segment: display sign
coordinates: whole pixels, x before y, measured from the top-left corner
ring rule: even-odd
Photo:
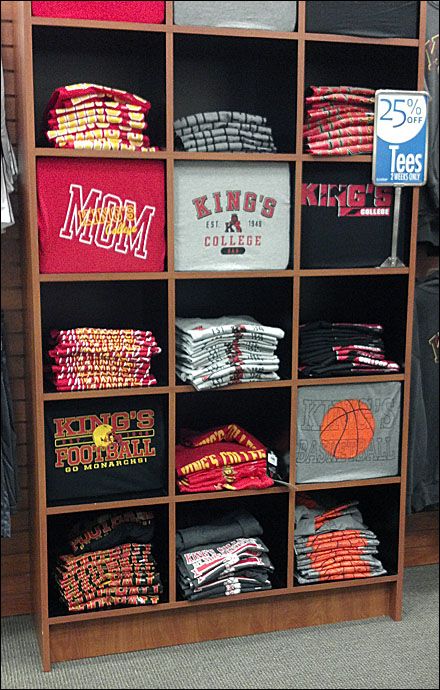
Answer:
[[[372,182],[377,185],[400,186],[421,186],[426,183],[427,175],[427,164],[428,120],[427,115],[429,94],[424,91],[409,91],[377,90],[375,98],[375,117]]]

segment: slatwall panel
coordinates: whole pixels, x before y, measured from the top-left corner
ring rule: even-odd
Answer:
[[[16,225],[1,236],[1,300],[6,322],[8,359],[18,440],[18,458],[21,495],[18,513],[14,515],[12,525],[13,535],[11,539],[2,539],[1,568],[1,616],[25,614],[30,612],[29,515],[28,459],[25,395],[24,359],[23,304],[22,273],[20,263],[23,250],[21,236],[19,203],[15,198]],[[406,558],[407,565],[416,565],[438,561],[438,513],[427,518],[425,514],[410,516],[408,524]],[[1,39],[5,86],[7,123],[10,139],[14,145],[17,137],[14,65],[13,2],[2,0]]]
[[[18,442],[18,451],[19,477],[21,492],[18,512],[12,517],[12,539],[2,539],[1,550],[1,615],[27,614],[30,610],[29,517],[28,464],[25,397],[23,311],[22,271],[20,263],[23,250],[18,198],[13,201],[16,226],[7,229],[5,234],[1,235],[1,301],[5,319],[7,353]],[[1,17],[1,51],[3,64],[5,85],[5,104],[8,132],[12,143],[16,144],[17,131],[16,124],[16,104],[14,71],[13,3],[3,1]]]

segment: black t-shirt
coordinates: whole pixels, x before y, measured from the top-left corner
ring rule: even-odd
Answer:
[[[411,379],[411,407],[410,411],[407,496],[407,512],[419,511],[430,505],[438,503],[439,499],[439,374],[439,274],[438,270],[430,274],[423,280],[417,282],[415,291],[414,322]]]
[[[76,502],[94,500],[109,500],[113,497],[127,497],[161,495],[166,487],[167,445],[164,402],[160,396],[130,397],[68,401],[46,405],[45,413],[46,467],[47,498],[49,502]]]
[[[426,186],[421,188],[420,195],[418,242],[428,242],[437,247],[439,246],[439,132],[439,1],[428,1],[427,6],[427,17],[425,51],[425,88],[429,93],[431,97],[428,108],[429,128],[429,138],[428,149],[429,153],[428,168],[428,180]]]
[[[371,182],[371,165],[355,164],[344,166],[329,163],[305,165],[302,200],[301,268],[341,268],[378,266],[391,255],[394,198],[394,190],[389,187],[374,186]],[[405,188],[402,195],[400,218],[400,235],[398,255],[405,263],[410,225],[411,190]]]
[[[405,2],[392,0],[382,1],[338,1],[307,1],[306,28],[307,32],[328,33],[337,33],[356,36],[417,38],[418,29],[418,2],[412,1]]]

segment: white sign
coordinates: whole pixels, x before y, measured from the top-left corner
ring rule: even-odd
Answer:
[[[375,123],[373,157],[373,167],[372,182],[377,185],[401,186],[421,186],[426,183],[427,173],[428,118],[427,118],[429,94],[424,91],[408,91],[378,90],[375,97]]]

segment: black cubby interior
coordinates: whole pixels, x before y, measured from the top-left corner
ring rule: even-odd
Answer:
[[[266,116],[272,129],[275,143],[279,152],[295,152],[297,57],[297,47],[294,41],[258,39],[218,36],[174,35],[174,115],[176,119],[191,114],[206,111],[229,110],[246,112]]]
[[[395,361],[403,367],[405,356],[407,293],[408,276],[402,275],[392,276],[387,274],[380,280],[375,276],[351,276],[303,277],[301,281],[300,308],[300,324],[321,320],[331,322],[380,324],[384,327],[383,336],[386,358]]]
[[[46,494],[48,507],[150,498],[168,495],[168,400],[165,394],[143,396],[122,396],[68,400],[45,401]],[[97,449],[93,431],[102,424],[110,426],[113,442]]]
[[[256,282],[248,279],[182,280],[176,281],[176,317],[216,318],[227,315],[251,316],[263,325],[279,327],[285,331],[285,337],[279,341],[276,352],[280,360],[278,374],[281,379],[291,379],[292,317],[293,281],[289,279],[269,278],[261,278]]]
[[[391,255],[393,222],[394,192],[393,188],[374,187],[371,181],[371,164],[356,164],[316,163],[304,163],[302,205],[301,255],[301,268],[330,268],[377,267]],[[412,191],[409,187],[402,190],[399,229],[398,256],[407,266],[409,261],[409,245],[411,225]],[[387,211],[390,215],[382,215],[382,211]]]
[[[285,469],[282,465],[283,458],[289,451],[291,400],[291,392],[289,388],[278,388],[274,389],[253,389],[214,391],[202,391],[195,395],[191,393],[181,393],[176,398],[176,438],[178,443],[181,429],[189,429],[202,432],[215,427],[234,423],[239,425],[276,453],[280,464],[279,470],[285,475]]]
[[[70,615],[75,616],[76,612],[69,613],[65,604],[58,595],[58,588],[54,576],[57,559],[60,555],[71,554],[72,550],[69,544],[69,535],[73,534],[77,524],[93,520],[104,513],[104,511],[95,510],[81,513],[49,516],[47,520],[48,560],[48,578],[49,612],[50,617]],[[154,532],[152,540],[152,553],[157,563],[157,568],[160,574],[164,592],[160,596],[159,604],[169,602],[169,573],[168,566],[169,558],[168,554],[169,532],[168,506],[164,505],[137,507],[132,510],[138,510],[152,512],[154,516]],[[120,510],[105,511],[106,516],[118,514],[130,509],[122,509]],[[116,606],[111,608],[134,608],[132,607]],[[127,543],[126,540],[120,543]]]
[[[274,567],[274,571],[271,577],[272,589],[287,587],[288,522],[288,494],[269,494],[265,495],[262,493],[256,496],[242,496],[236,499],[220,500],[210,500],[206,502],[186,502],[177,504],[176,521],[177,530],[197,526],[205,525],[237,510],[246,510],[256,518],[263,528],[263,533],[260,538],[268,548],[268,555]],[[177,599],[183,598],[177,587]]]
[[[389,46],[330,42],[306,42],[305,75],[305,86],[318,85],[347,85],[371,88],[375,90],[380,89],[417,89],[417,71],[418,53],[417,48],[412,48],[405,46]]]
[[[399,526],[400,484],[392,484],[390,485],[362,486],[351,488],[332,489],[307,492],[307,496],[312,498],[321,505],[325,506],[327,501],[332,506],[344,504],[351,501],[359,501],[357,507],[361,513],[363,522],[369,530],[375,533],[379,541],[378,554],[374,556],[380,560],[388,575],[393,575],[397,574],[398,558]],[[300,587],[296,580],[294,584]]]
[[[90,83],[118,88],[135,94],[151,102],[151,109],[147,117],[148,123],[147,134],[150,138],[151,144],[165,148],[166,99],[165,92],[165,35],[161,32],[145,32],[63,27],[33,26],[33,68],[36,138],[37,146],[49,146],[45,134],[47,127],[44,117],[44,113],[52,92],[58,87],[78,83]]]
[[[51,329],[69,329],[83,327],[98,328],[151,330],[163,352],[152,356],[151,369],[157,380],[157,385],[168,385],[168,305],[166,281],[157,280],[109,281],[62,282],[46,283],[41,284],[41,302],[42,338],[45,357]],[[47,390],[53,390],[52,384],[46,384]]]

